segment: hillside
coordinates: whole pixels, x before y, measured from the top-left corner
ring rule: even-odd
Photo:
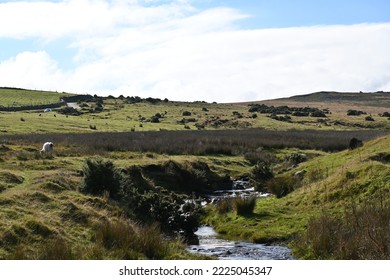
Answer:
[[[379,106],[390,107],[390,92],[341,92],[323,91],[309,94],[303,95],[299,95],[288,98],[278,99],[281,100],[302,101],[307,102],[328,102],[332,103],[337,102],[346,102],[354,104],[367,105],[375,106]]]
[[[201,102],[178,102],[151,98],[129,97],[103,97],[65,94],[72,97],[72,104],[58,103],[65,93],[47,92],[2,88],[0,94],[0,135],[46,133],[124,132],[133,131],[137,132],[169,130],[219,130],[223,129],[236,130],[252,128],[260,128],[270,130],[306,130],[311,129],[328,131],[333,130],[383,130],[390,129],[389,113],[390,107],[354,105],[347,102],[332,102],[323,97],[315,99],[316,95],[303,97],[295,97],[291,99],[266,101],[262,102],[230,104],[221,104]],[[258,110],[254,106],[260,104],[270,107],[265,112]],[[44,109],[55,101],[55,105],[50,113],[44,113]],[[350,109],[362,111],[359,115],[347,115]],[[296,98],[304,99],[297,102]],[[380,103],[385,106],[387,101]],[[313,102],[307,100],[318,100]]]
[[[388,219],[390,218],[390,154],[388,148],[390,144],[390,137],[388,136],[367,142],[364,146],[355,150],[347,150],[317,157],[303,163],[287,173],[277,176],[274,180],[284,184],[277,187],[282,188],[287,187],[292,192],[281,198],[272,197],[258,200],[253,215],[243,216],[237,215],[233,212],[222,216],[216,212],[208,218],[208,222],[214,224],[218,231],[234,239],[240,238],[262,243],[267,242],[284,241],[289,242],[294,249],[296,256],[312,259],[317,258],[390,258],[388,245],[390,240]],[[306,174],[297,181],[294,173],[305,169]],[[340,238],[338,234],[346,234]],[[346,227],[346,233],[342,233]],[[365,253],[359,250],[367,250]]]
[[[369,114],[377,114],[385,111],[390,108],[390,92],[344,92],[324,91],[294,96],[287,98],[281,98],[279,99],[260,101],[266,104],[273,104],[278,106],[283,105],[288,105],[293,106],[304,103],[308,106],[316,106],[322,108],[328,108],[333,112],[339,113],[340,112],[345,112],[349,109],[353,109],[357,108],[361,110],[365,111]]]
[[[13,88],[0,87],[0,107],[15,107],[15,108],[23,106],[34,106],[50,104],[59,103],[62,97],[68,96],[72,96],[75,94],[65,93],[61,93],[49,91],[29,90],[25,89]]]
[[[306,229],[323,213],[330,213],[327,219],[341,217],[351,203],[359,209],[370,199],[377,204],[388,205],[389,181],[389,117],[384,114],[389,108],[373,107],[382,115],[363,112],[359,115],[348,115],[346,105],[339,102],[311,103],[297,102],[282,106],[260,104],[220,104],[201,102],[179,102],[149,98],[81,96],[72,95],[72,107],[62,106],[46,113],[41,110],[0,111],[0,259],[44,259],[53,258],[76,259],[176,259],[199,258],[188,254],[181,238],[166,238],[166,227],[176,233],[185,229],[191,233],[199,221],[200,209],[179,207],[178,203],[188,196],[200,195],[232,185],[232,180],[246,178],[256,187],[255,167],[263,162],[272,165],[275,176],[266,187],[277,195],[259,200],[252,215],[238,215],[233,211],[220,215],[213,207],[203,218],[222,234],[234,239],[244,239],[262,243],[285,242],[293,246],[298,258],[343,258],[335,255],[324,256],[311,251],[310,246],[314,241],[308,239]],[[18,97],[26,103],[34,94],[45,94],[32,91],[3,89],[2,101]],[[45,141],[54,141],[54,155],[41,155],[39,151]],[[364,141],[364,146],[352,151],[347,149],[352,136]],[[87,178],[92,178],[93,185],[88,193],[84,193]],[[93,172],[86,171],[86,164],[98,163]],[[293,177],[294,173],[301,170],[307,171],[303,177]],[[46,93],[57,101],[61,93]],[[302,238],[301,247],[293,244],[297,237]],[[292,160],[298,156],[299,166],[292,167]],[[189,210],[191,219],[178,213]],[[327,110],[333,103],[340,111]],[[106,191],[107,187],[116,186],[115,191]],[[106,184],[106,177],[113,179]],[[103,188],[95,192],[95,186]],[[366,120],[367,115],[375,120]]]

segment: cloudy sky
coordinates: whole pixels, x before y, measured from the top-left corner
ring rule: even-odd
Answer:
[[[25,1],[0,1],[0,86],[108,95],[116,95],[167,98],[171,100],[194,101],[198,100],[224,102],[261,100],[307,93],[324,90],[345,91],[390,91],[390,1],[381,0],[206,0],[97,0]]]

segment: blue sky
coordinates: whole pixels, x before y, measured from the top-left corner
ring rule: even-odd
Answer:
[[[249,28],[275,28],[297,26],[326,25],[341,24],[351,24],[373,22],[389,22],[390,18],[390,1],[384,0],[289,0],[253,0],[251,1],[203,0],[201,6],[209,8],[217,5],[224,6],[233,7],[247,14],[252,15],[252,17],[243,21],[243,26]]]
[[[0,1],[0,86],[4,86],[98,94],[151,96],[176,100],[201,100],[222,102],[260,100],[308,93],[321,90],[356,91],[390,90],[390,1],[380,0],[265,0],[249,1],[199,0],[58,0],[54,1]]]

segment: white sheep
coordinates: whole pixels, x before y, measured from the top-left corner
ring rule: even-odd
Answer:
[[[53,150],[53,146],[54,146],[52,142],[47,142],[45,143],[44,144],[42,150],[41,149],[40,154],[49,154],[51,155]]]

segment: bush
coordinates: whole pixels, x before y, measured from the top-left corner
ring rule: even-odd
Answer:
[[[122,177],[120,171],[114,166],[113,162],[101,158],[97,158],[93,159],[89,158],[85,162],[83,169],[84,176],[84,180],[80,190],[85,193],[96,195],[102,195],[107,192],[108,192],[110,198],[116,198],[118,197],[121,185],[121,179]]]
[[[318,110],[316,111],[311,113],[310,116],[313,117],[318,117],[316,118],[322,117],[326,117],[326,114],[322,111]]]
[[[268,191],[272,193],[278,198],[284,197],[295,189],[299,187],[301,183],[301,179],[300,178],[289,175],[285,175],[283,176],[275,177],[267,182],[267,187]]]
[[[150,121],[152,122],[150,123],[159,123],[160,122],[159,117],[155,116],[152,116]]]
[[[141,169],[133,167],[126,170],[122,190],[122,203],[129,212],[133,214],[135,219],[150,224],[156,223],[160,225],[162,230],[168,234],[181,232],[186,237],[192,235],[198,228],[200,221],[201,206],[196,203],[185,202],[182,196],[161,187],[156,187],[147,179],[143,175]],[[173,162],[169,162],[173,172],[179,167]]]
[[[252,180],[254,180],[255,186],[257,191],[264,191],[266,187],[266,182],[272,179],[274,176],[270,163],[265,161],[258,161],[257,163],[252,170]]]
[[[350,110],[347,111],[347,115],[350,116],[359,116],[363,114],[366,114],[366,112],[362,112],[364,111],[350,109]]]
[[[297,165],[301,163],[306,161],[307,160],[307,156],[306,154],[298,153],[292,153],[292,154],[286,157],[286,160],[290,162],[295,165]]]
[[[390,117],[390,113],[389,112],[385,112],[381,114],[379,114],[379,116],[384,117]]]

